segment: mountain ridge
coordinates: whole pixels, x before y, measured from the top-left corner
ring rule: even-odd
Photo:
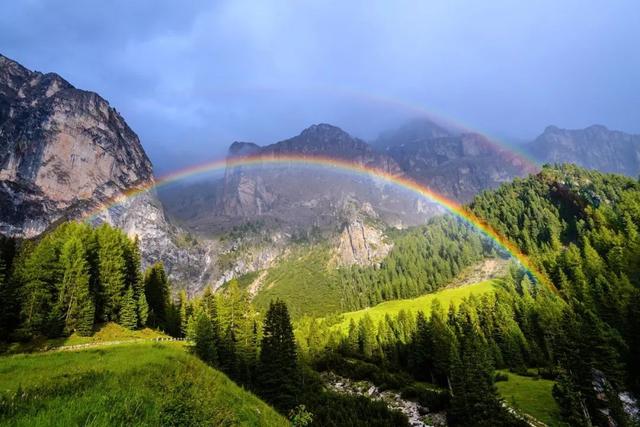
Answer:
[[[595,124],[582,129],[566,129],[551,125],[546,127],[543,133],[538,136],[535,140],[526,145],[526,149],[542,163],[575,163],[581,166],[606,172],[620,173],[629,176],[637,176],[640,172],[640,136],[616,130],[611,130],[603,125]]]

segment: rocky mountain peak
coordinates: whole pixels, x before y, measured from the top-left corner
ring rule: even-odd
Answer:
[[[493,142],[482,134],[447,129],[427,120],[412,122],[393,131],[386,132],[375,144],[379,147],[384,147],[387,154],[399,164],[403,172],[415,180],[423,183],[438,192],[462,202],[468,202],[482,190],[495,187],[517,176],[523,176],[534,171],[529,164]]]
[[[327,139],[327,140],[343,138],[351,138],[351,136],[340,128],[326,123],[321,123],[317,124],[314,124],[305,129],[301,132],[299,136],[303,138],[312,139]]]
[[[244,142],[236,141],[231,144],[228,150],[228,156],[230,157],[241,156],[245,156],[254,154],[260,151],[260,146],[254,143],[248,142]]]
[[[372,153],[372,148],[364,141],[352,136],[340,128],[326,123],[309,126],[298,135],[292,138],[264,147],[264,151],[276,155],[280,153],[284,154],[291,153],[314,155],[322,155],[352,160],[357,157]]]
[[[396,129],[383,132],[373,144],[377,148],[383,150],[388,150],[393,147],[414,144],[434,139],[453,136],[458,133],[456,130],[445,127],[428,118],[418,118],[408,122]]]
[[[0,197],[13,203],[4,203],[0,212],[0,231],[14,235],[29,237],[39,234],[50,224],[85,205],[95,205],[129,189],[147,184],[153,180],[151,163],[143,149],[137,136],[108,102],[95,93],[77,89],[56,74],[33,72],[2,56],[0,63]]]
[[[596,124],[583,129],[564,129],[554,126],[548,126],[541,135],[532,142],[528,144],[527,149],[542,163],[572,163],[606,172],[620,173],[636,177],[640,171],[640,135],[634,135],[619,131],[609,129],[605,126]]]

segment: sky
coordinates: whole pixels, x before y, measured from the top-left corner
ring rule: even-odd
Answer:
[[[418,116],[440,120],[486,134],[504,142],[533,140],[549,124],[578,129],[593,124],[640,134],[640,2],[634,0],[492,1],[453,0],[391,1],[267,1],[63,0],[22,0],[3,3],[0,18],[0,52],[34,70],[58,73],[77,87],[98,92],[116,108],[138,135],[159,174],[224,156],[230,143],[237,140],[268,144],[293,136],[311,124],[324,122],[336,125],[356,136],[372,141],[381,132]]]

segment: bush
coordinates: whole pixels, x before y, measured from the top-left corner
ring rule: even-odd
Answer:
[[[509,379],[509,378],[508,374],[499,372],[496,372],[494,380],[495,382],[508,381]]]

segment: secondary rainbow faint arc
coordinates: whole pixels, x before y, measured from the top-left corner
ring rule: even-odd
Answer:
[[[103,204],[98,208],[87,214],[86,218],[94,218],[113,207],[139,195],[158,187],[172,183],[191,176],[241,166],[278,165],[305,165],[327,167],[376,178],[411,191],[443,207],[448,211],[468,223],[509,253],[514,258],[541,283],[547,285],[550,289],[556,290],[550,281],[529,259],[519,248],[498,232],[485,221],[475,215],[456,202],[405,176],[395,175],[376,167],[369,166],[358,163],[326,156],[308,156],[289,154],[279,154],[277,155],[254,155],[224,159],[194,166],[171,173],[162,177],[158,180],[125,192]]]

